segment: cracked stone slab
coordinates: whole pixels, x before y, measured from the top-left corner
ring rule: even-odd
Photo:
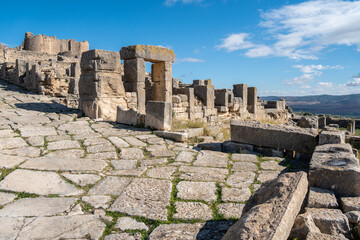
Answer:
[[[12,138],[0,138],[0,150],[10,149],[19,148],[25,147],[29,145],[26,142],[26,141],[19,137],[14,137]]]
[[[287,168],[283,166],[278,163],[279,162],[273,161],[265,161],[261,163],[260,167],[264,170],[269,170],[282,171],[286,169]]]
[[[25,218],[21,217],[0,217],[0,239],[7,240],[13,239],[17,239],[18,234],[24,225],[26,221]]]
[[[177,193],[177,197],[181,199],[188,200],[202,200],[210,202],[215,201],[216,201],[217,198],[215,194],[216,190],[216,186],[214,182],[198,182],[182,181],[177,184],[176,188],[178,192]]]
[[[70,140],[64,140],[60,141],[52,142],[48,143],[47,148],[49,150],[56,150],[67,149],[80,148],[80,146],[79,142]]]
[[[131,145],[137,147],[143,147],[147,146],[147,144],[134,137],[130,136],[128,137],[123,137],[123,139]]]
[[[102,222],[98,216],[90,215],[75,215],[71,216],[63,216],[43,217],[39,217],[26,226],[20,231],[17,239],[21,240],[42,239],[74,239],[79,238],[86,239],[88,236],[92,239],[98,239],[101,237],[106,225]]]
[[[87,147],[90,146],[104,144],[108,144],[109,142],[109,141],[101,137],[96,137],[98,138],[93,138],[85,139],[83,143],[83,145]]]
[[[149,239],[150,240],[167,240],[171,239],[186,240],[195,240],[200,230],[204,225],[204,223],[198,223],[192,224],[182,223],[180,224],[165,224],[161,225],[154,229],[154,231],[150,234]]]
[[[176,158],[175,161],[180,162],[185,162],[189,163],[193,161],[194,159],[195,154],[194,152],[186,151],[181,151]]]
[[[139,167],[141,168],[129,169],[125,169],[121,170],[121,169],[111,171],[106,174],[110,175],[127,176],[133,176],[138,177],[142,175],[147,169],[146,167]]]
[[[82,197],[82,200],[90,204],[96,208],[100,208],[100,207],[105,209],[108,208],[109,204],[108,203],[113,199],[109,196],[103,195],[95,195],[93,196],[86,196]]]
[[[249,186],[250,184],[254,182],[255,174],[254,172],[236,172],[229,176],[226,182],[229,185],[233,187],[240,188],[245,188]]]
[[[130,145],[122,139],[118,137],[109,137],[109,139],[116,147],[121,149],[122,148],[130,147]]]
[[[124,170],[135,169],[137,165],[137,160],[115,160],[111,161],[111,163],[114,167],[114,169],[119,170]]]
[[[112,160],[113,159],[118,159],[117,154],[116,152],[98,152],[100,153],[88,154],[87,154],[85,158],[88,159],[108,159]]]
[[[13,201],[17,196],[17,195],[9,193],[1,192],[0,193],[0,205],[4,205]]]
[[[194,166],[211,167],[219,167],[226,168],[228,163],[228,154],[226,153],[219,152],[213,151],[203,150],[201,151],[200,151],[194,163],[193,164]]]
[[[23,147],[25,148],[10,149],[6,150],[2,150],[3,154],[14,155],[26,157],[39,157],[41,152],[39,148],[33,147]]]
[[[34,137],[30,137],[25,140],[32,146],[43,146],[45,142],[44,139],[44,137],[40,136],[32,136]]]
[[[179,169],[180,172],[183,172],[180,177],[180,178],[188,180],[192,180],[211,181],[224,181],[228,173],[228,169],[214,168],[201,167],[185,166],[181,166]]]
[[[120,159],[142,159],[144,158],[143,151],[141,149],[135,148],[123,148],[125,149],[121,149],[121,151],[119,155]]]
[[[84,155],[84,150],[80,149],[72,149],[68,150],[60,150],[49,152],[50,153],[46,154],[46,157],[51,158],[56,158],[60,156],[63,158],[74,158],[72,159],[82,158]]]
[[[154,167],[156,168],[149,169],[147,172],[147,176],[151,177],[152,178],[156,178],[171,179],[171,177],[176,170],[176,167]]]
[[[130,178],[122,177],[118,177],[108,176],[95,185],[94,187],[89,190],[89,194],[94,195],[120,195],[129,183],[131,179]]]
[[[152,219],[161,220],[167,220],[167,206],[169,206],[170,197],[171,191],[171,182],[168,180],[163,180],[140,178],[136,178],[131,182],[125,190],[120,196],[112,205],[110,209],[112,211],[118,211],[126,213],[130,215],[134,215],[141,216]]]
[[[223,187],[222,190],[222,200],[228,202],[243,202],[248,200],[251,195],[251,191],[247,188],[240,189],[236,188],[227,188]]]
[[[19,135],[14,132],[15,131],[9,130],[0,130],[0,138],[9,138],[14,137]]]
[[[189,220],[199,219],[204,220],[211,220],[212,218],[212,211],[209,206],[203,203],[197,202],[177,202],[175,203],[176,211],[177,211],[173,216],[173,218]]]
[[[14,156],[2,154],[0,152],[0,168],[5,168],[10,169],[8,168],[13,168],[26,160],[27,160],[27,158],[18,156]]]
[[[149,229],[146,225],[145,223],[136,221],[136,220],[130,217],[122,217],[118,219],[116,224],[115,227],[123,231],[128,230],[138,230],[138,229],[147,231]]]
[[[27,192],[42,195],[56,194],[63,195],[77,195],[82,193],[82,190],[77,189],[76,187],[66,182],[59,177],[59,175],[53,172],[46,172],[25,170],[21,169],[17,169],[6,176],[4,180],[0,182],[0,189],[5,190],[19,192]]]
[[[42,170],[65,171],[101,171],[108,166],[106,162],[102,160],[90,159],[84,159],[78,158],[80,159],[64,158],[53,158],[43,157],[41,158],[36,158],[30,159],[21,165],[20,166],[21,168],[34,169]]]
[[[237,218],[237,219],[241,217],[243,208],[244,208],[245,204],[235,203],[222,203],[217,206],[218,210],[218,212],[224,216],[226,218]]]
[[[86,149],[88,153],[92,153],[109,152],[115,152],[116,150],[114,146],[109,142],[105,143],[107,144],[92,145],[87,147]]]
[[[136,234],[132,235],[128,233],[115,233],[108,235],[103,239],[106,240],[139,240],[141,239],[141,235],[138,233],[134,233]]]
[[[97,175],[93,174],[79,174],[63,173],[62,176],[68,179],[74,183],[80,186],[84,186],[88,185],[93,184],[101,179],[101,177]]]
[[[160,158],[158,159],[151,159],[141,160],[140,162],[140,166],[143,167],[158,165],[163,165],[168,163],[168,159],[164,158]]]
[[[258,169],[257,165],[253,164],[255,163],[249,162],[234,162],[233,165],[232,170],[239,171],[246,171],[244,172],[253,171],[257,171]]]
[[[71,209],[71,206],[75,204],[78,198],[45,198],[39,197],[41,198],[23,198],[16,201],[3,207],[0,211],[0,217],[20,217],[25,216],[23,217],[40,216],[50,216],[59,214]]]
[[[22,136],[24,137],[41,136],[46,136],[57,135],[57,133],[54,127],[37,126],[33,126],[29,125],[28,126],[24,126],[19,128],[20,131]]]
[[[253,154],[232,154],[231,158],[232,158],[233,161],[250,162],[255,163],[259,162],[258,161],[257,155]]]

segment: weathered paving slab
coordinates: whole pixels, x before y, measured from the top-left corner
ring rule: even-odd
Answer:
[[[235,142],[249,144],[283,150],[283,149],[295,151],[302,153],[309,153],[311,154],[314,150],[317,144],[316,135],[317,137],[317,131],[313,129],[298,128],[294,127],[290,127],[282,125],[277,125],[265,124],[250,122],[246,122],[231,120],[231,140]],[[278,141],[274,141],[275,138]]]
[[[25,147],[29,145],[23,139],[19,137],[14,137],[16,138],[0,138],[0,150],[5,149],[11,149]]]
[[[26,240],[31,239],[80,239],[78,238],[86,239],[88,235],[92,239],[98,239],[101,237],[106,225],[101,220],[98,216],[90,215],[76,215],[72,216],[63,216],[43,217],[39,217],[26,226],[18,233],[18,237],[16,239],[22,239]]]
[[[19,156],[13,156],[0,153],[0,168],[13,168],[26,160],[27,160],[27,158]]]
[[[308,198],[308,202],[307,207],[316,208],[338,208],[339,206],[335,194],[331,191],[324,189],[317,188],[313,187],[311,187],[309,191]]]
[[[315,151],[310,161],[309,178],[309,186],[327,189],[332,191],[336,194],[343,196],[360,196],[360,171],[359,160],[353,155],[351,144],[327,144],[316,147]]]
[[[179,202],[179,201],[175,203],[176,212],[173,217],[179,219],[192,220],[196,219],[207,220],[211,220],[212,218],[212,211],[209,206],[203,203],[199,202]]]
[[[144,230],[148,230],[148,228],[145,223],[139,222],[132,218],[128,217],[122,217],[118,219],[116,224],[115,227],[116,228],[117,228],[124,231],[125,230],[138,230],[136,229]]]
[[[113,211],[118,211],[126,213],[130,215],[136,215],[146,217],[151,219],[166,220],[167,218],[167,206],[169,205],[171,189],[171,182],[167,180],[145,179],[138,178],[133,180],[125,190],[120,196],[112,205],[109,209]]]
[[[237,203],[222,203],[217,206],[218,210],[218,212],[224,216],[226,218],[240,218],[242,213],[243,207],[244,209],[245,204]]]
[[[40,158],[36,158],[30,159],[21,165],[20,166],[21,168],[32,169],[44,170],[63,171],[100,171],[104,169],[107,165],[106,161],[101,160],[89,159],[85,159],[77,158],[79,159],[65,158],[53,158],[44,157]]]
[[[194,166],[211,167],[221,167],[226,168],[228,163],[228,154],[226,153],[212,151],[204,150],[202,151],[200,151],[194,163],[193,164]]]
[[[77,198],[24,198],[16,201],[12,203],[7,205],[0,210],[0,217],[18,217],[25,216],[23,217],[42,216],[50,216],[59,214],[66,211],[66,210],[70,210],[71,206],[77,202]]]
[[[56,194],[63,195],[77,195],[82,193],[82,190],[77,189],[76,187],[66,182],[59,177],[59,175],[53,172],[44,172],[18,169],[6,176],[4,180],[0,182],[0,189],[5,190],[19,192],[27,192],[42,195]]]
[[[193,152],[185,151],[181,151],[176,158],[175,161],[182,162],[188,162],[188,163],[193,161],[194,159],[195,153]]]
[[[307,174],[304,172],[299,172],[295,173],[286,173],[274,180],[264,183],[260,189],[249,199],[245,206],[241,217],[229,230],[224,237],[223,240],[238,239],[272,239],[276,240],[287,239],[290,233],[291,229],[296,217],[300,210],[303,201],[306,195],[308,187]]]
[[[0,192],[0,205],[2,205],[12,202],[17,196],[14,194],[2,192]]]
[[[248,200],[251,195],[251,192],[249,188],[237,189],[239,188],[229,188],[223,187],[222,190],[222,200],[226,202],[243,202],[247,200]]]
[[[35,126],[28,125],[19,128],[20,131],[22,136],[25,137],[40,136],[44,136],[57,135],[57,133],[54,127]]]
[[[64,140],[60,141],[52,142],[48,143],[47,148],[49,150],[56,150],[67,149],[80,148],[80,146],[79,142],[75,141],[67,140]]]
[[[216,190],[216,187],[214,182],[198,182],[182,181],[177,184],[177,197],[181,199],[188,200],[201,200],[210,202],[212,201],[216,201],[217,198],[215,194]]]
[[[110,176],[105,178],[95,185],[94,187],[89,190],[89,194],[96,195],[118,195],[122,193],[125,188],[129,183],[131,179],[130,178],[118,177],[117,177]]]
[[[180,178],[188,180],[192,180],[211,181],[224,181],[228,173],[228,169],[214,168],[197,167],[189,166],[181,166],[179,169],[180,172],[184,172],[180,175]]]
[[[79,174],[63,173],[62,176],[68,179],[74,183],[80,186],[84,186],[88,185],[93,184],[99,180],[101,179],[101,177],[97,175],[93,174]]]
[[[171,239],[194,240],[198,234],[200,230],[204,225],[203,223],[188,224],[182,223],[184,224],[167,224],[161,225],[158,227],[150,234],[149,239],[152,240],[166,240]]]
[[[247,187],[254,182],[255,174],[254,172],[234,172],[233,174],[229,176],[226,182],[229,185],[233,187],[241,188],[245,188]]]

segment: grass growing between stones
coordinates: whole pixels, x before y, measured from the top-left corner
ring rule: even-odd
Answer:
[[[220,220],[224,220],[226,219],[223,214],[219,213],[218,209],[217,208],[218,204],[222,203],[222,187],[219,182],[216,182],[216,190],[215,194],[217,198],[216,201],[211,204],[210,207],[213,213],[213,220],[217,221]]]
[[[11,169],[0,169],[0,181],[1,181],[8,175],[12,172],[18,168],[13,168]]]
[[[187,120],[181,120],[173,119],[172,122],[172,130],[174,131],[183,129],[194,128],[205,128],[205,123],[201,121]]]
[[[40,196],[38,195],[33,193],[21,192],[19,193],[17,193],[17,197],[14,199],[16,200],[24,198],[36,198]]]

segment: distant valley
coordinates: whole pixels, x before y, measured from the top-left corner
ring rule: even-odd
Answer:
[[[261,99],[267,101],[272,100],[276,100],[285,99],[287,104],[296,112],[309,112],[315,114],[324,114],[339,115],[349,117],[353,117],[360,118],[360,94],[353,94],[349,95],[325,95],[303,96],[275,96],[261,97]]]

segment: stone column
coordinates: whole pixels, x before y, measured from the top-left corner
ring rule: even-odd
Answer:
[[[257,106],[257,88],[255,87],[250,87],[249,89],[248,87],[247,107],[248,111],[253,114],[256,114]]]
[[[130,59],[124,60],[124,85],[126,92],[137,92],[137,109],[138,113],[143,114],[145,114],[145,104],[146,100],[145,83],[145,72],[146,74],[145,66],[145,62],[143,58],[132,58],[134,59]]]
[[[152,64],[152,80],[154,84],[153,86],[152,95],[152,100],[157,101],[172,102],[172,64],[169,62],[158,62],[160,63],[156,63]]]
[[[235,97],[241,97],[243,101],[243,107],[247,108],[247,106],[248,88],[247,84],[235,84],[237,85],[233,85],[234,98]]]

